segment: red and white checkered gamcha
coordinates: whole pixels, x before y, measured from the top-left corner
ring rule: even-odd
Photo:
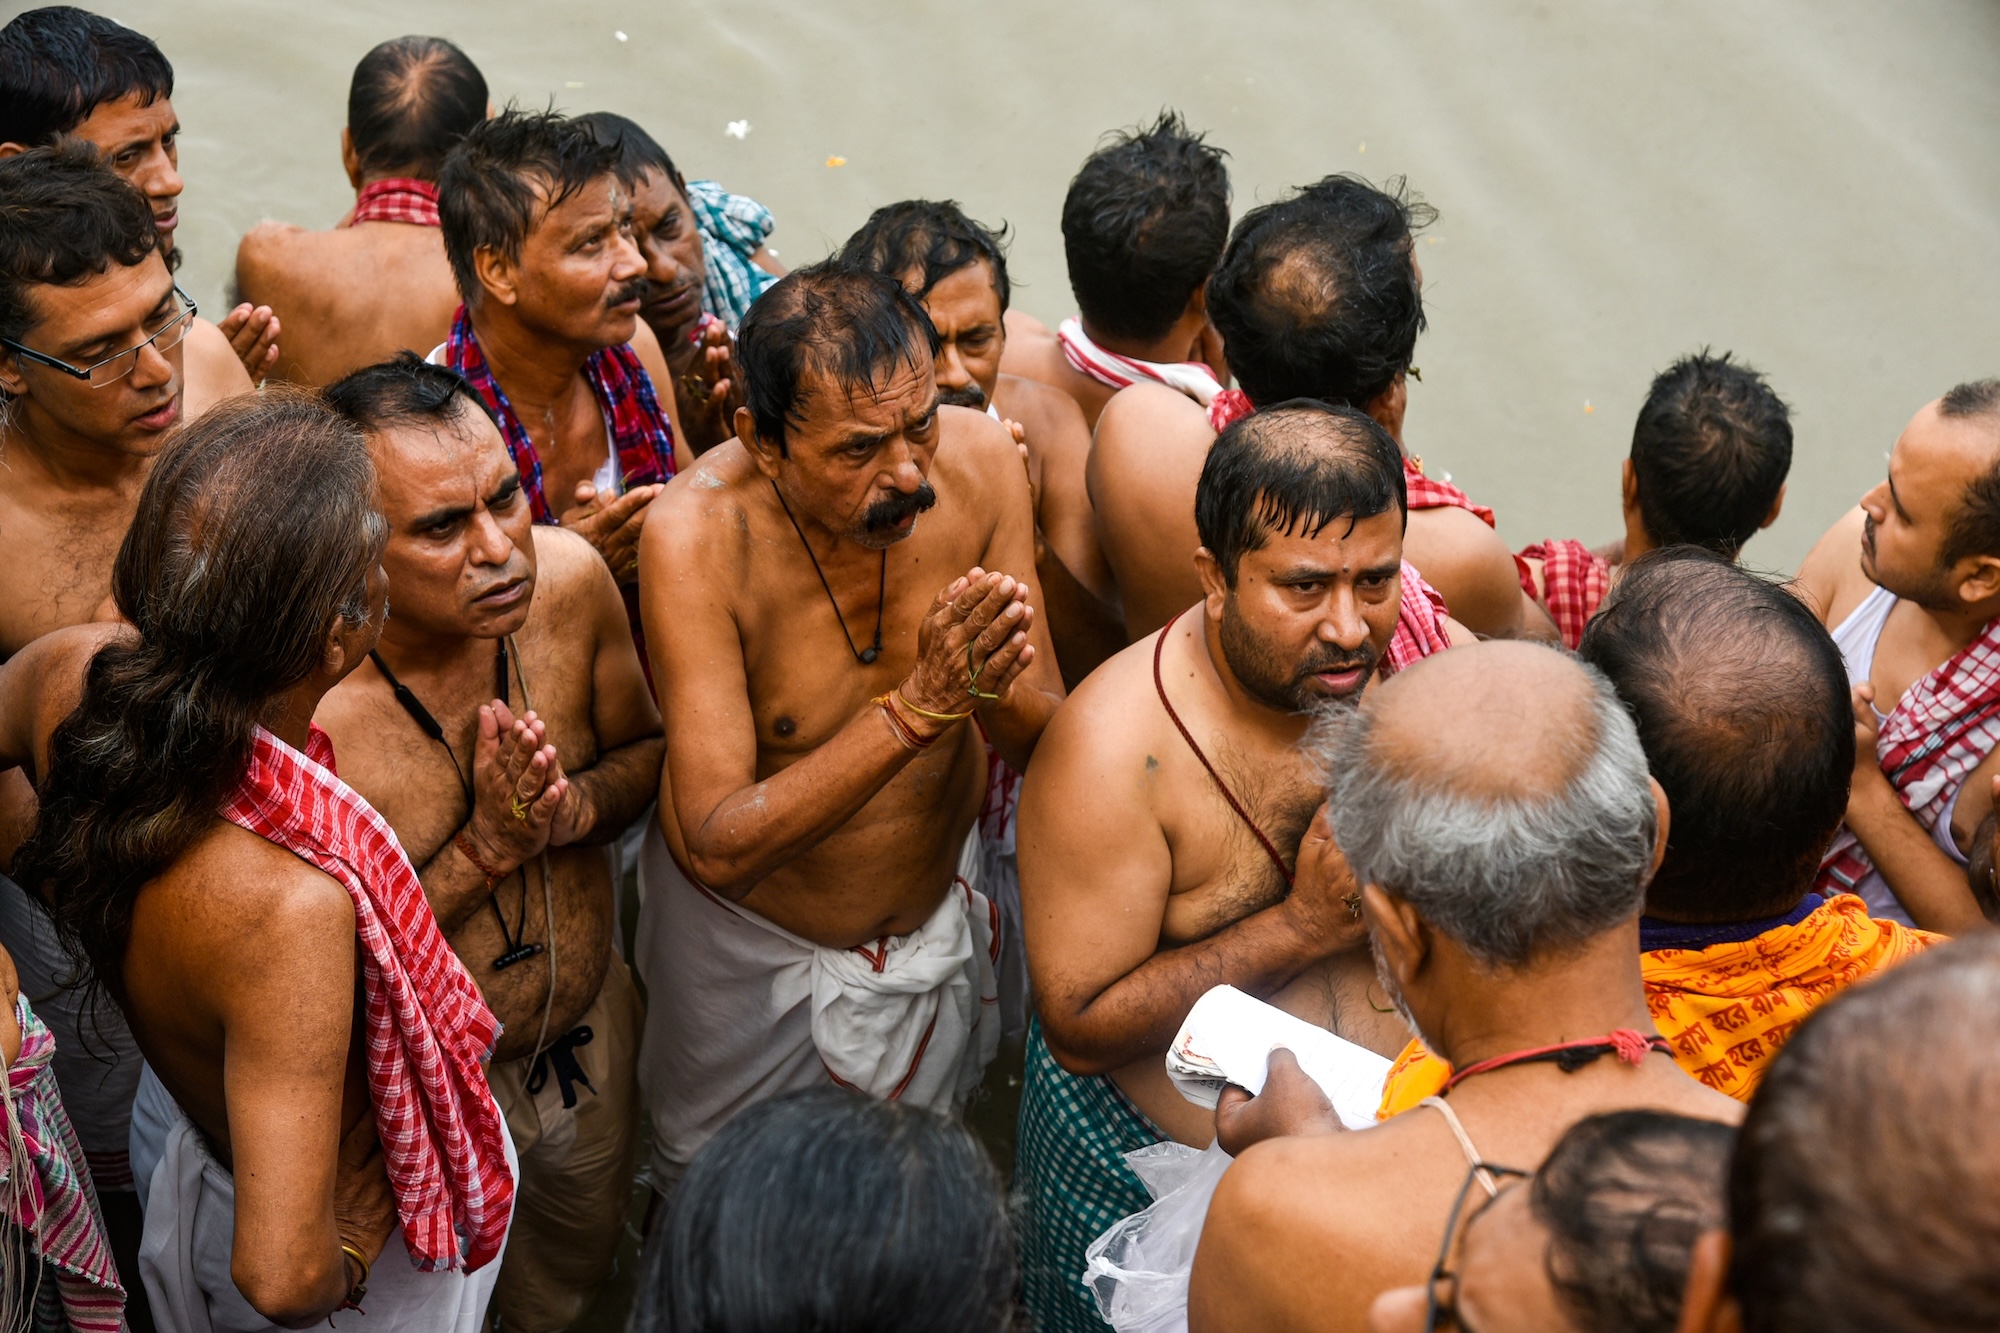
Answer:
[[[1875,751],[1881,766],[1902,802],[1926,829],[1935,829],[1967,776],[2000,742],[2000,618],[1989,622],[1971,644],[1908,689],[1879,729]],[[1822,863],[1815,888],[1824,893],[1850,891],[1869,874],[1873,864],[1854,833],[1843,827]]]
[[[1407,562],[1401,564],[1402,586],[1398,626],[1384,655],[1384,674],[1393,674],[1434,653],[1448,648],[1451,644],[1445,633],[1446,603],[1441,594],[1427,583],[1416,569]]]
[[[1587,625],[1609,590],[1610,564],[1577,540],[1551,539],[1525,547],[1518,555],[1523,560],[1541,560],[1543,576],[1539,599],[1549,614],[1567,647],[1575,651]]]
[[[260,727],[244,778],[220,812],[225,819],[293,853],[340,882],[352,898],[361,948],[367,1078],[385,1161],[410,1257],[419,1269],[478,1269],[499,1255],[510,1224],[514,1191],[500,1116],[483,1068],[500,1026],[437,925],[418,878],[389,824],[336,775],[331,741],[314,726],[304,755]]]
[[[413,178],[393,178],[373,181],[361,189],[348,225],[366,222],[393,222],[437,228],[441,225],[437,187],[434,182]]]

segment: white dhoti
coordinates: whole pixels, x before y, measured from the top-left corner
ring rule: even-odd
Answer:
[[[257,1312],[236,1288],[231,1273],[234,1220],[234,1177],[210,1155],[198,1131],[149,1067],[142,1071],[132,1116],[131,1160],[146,1218],[138,1261],[159,1333],[274,1333],[279,1328]],[[459,1271],[420,1271],[412,1264],[398,1224],[371,1271],[362,1311],[342,1311],[335,1320],[340,1328],[416,1333],[478,1333],[500,1268],[499,1256],[472,1275]],[[507,1164],[518,1179],[518,1166],[511,1140],[507,1144]]]
[[[995,974],[1001,936],[1000,914],[981,891],[978,834],[968,836],[953,884],[935,912],[918,930],[846,951],[818,946],[692,883],[675,864],[657,827],[649,831],[640,853],[642,900],[635,953],[649,995],[639,1081],[653,1132],[652,1178],[657,1189],[670,1190],[701,1146],[739,1110],[785,1092],[832,1081],[884,1098],[953,1114],[963,1108],[997,1049],[1000,1031]]]

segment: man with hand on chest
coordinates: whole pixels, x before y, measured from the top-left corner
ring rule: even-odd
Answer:
[[[642,1007],[625,964],[615,956],[610,843],[651,800],[661,760],[660,729],[611,575],[580,538],[533,523],[521,480],[490,415],[458,374],[405,355],[338,381],[326,394],[336,410],[366,432],[378,471],[378,502],[391,530],[382,561],[393,585],[394,621],[367,663],[324,699],[316,719],[337,744],[343,778],[378,808],[410,855],[439,924],[504,1027],[488,1075],[522,1159],[520,1194],[493,1306],[508,1328],[545,1331],[569,1327],[610,1274],[630,1179],[636,1125],[635,1056]]]

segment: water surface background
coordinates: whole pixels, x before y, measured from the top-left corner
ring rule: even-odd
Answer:
[[[1517,3],[1513,0],[1312,0],[1206,5],[1183,0],[642,3],[638,0],[429,2],[193,0],[141,7],[119,0],[105,10],[158,39],[178,70],[186,284],[209,312],[221,309],[238,235],[265,217],[327,226],[352,202],[336,153],[352,64],[376,41],[414,31],[451,37],[481,65],[497,101],[623,112],[646,124],[690,176],[710,176],[768,203],[780,221],[772,242],[789,264],[819,258],[884,202],[917,196],[957,198],[979,219],[1012,224],[1016,304],[1050,322],[1071,312],[1057,223],[1066,182],[1102,133],[1176,106],[1231,154],[1237,211],[1335,170],[1407,177],[1443,214],[1421,245],[1431,330],[1419,344],[1407,443],[1498,513],[1508,540],[1618,535],[1618,466],[1651,374],[1702,344],[1731,349],[1766,371],[1794,408],[1798,445],[1784,518],[1748,549],[1754,564],[1785,570],[1882,470],[1883,454],[1913,410],[1957,380],[2000,372],[2000,10],[1993,0]]]

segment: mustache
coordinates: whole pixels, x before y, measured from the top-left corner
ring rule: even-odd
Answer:
[[[922,513],[933,507],[937,501],[935,490],[928,482],[923,482],[913,494],[893,493],[871,504],[863,516],[865,530],[872,533],[889,530],[899,525],[906,519]]]
[[[977,382],[968,382],[965,386],[958,388],[940,388],[938,398],[940,405],[945,405],[982,410],[987,406],[987,395]]]
[[[1364,644],[1361,648],[1351,653],[1329,648],[1308,658],[1294,677],[1300,680],[1323,672],[1334,673],[1355,670],[1372,673],[1379,661],[1379,654],[1371,644]]]
[[[649,282],[641,276],[623,284],[606,299],[607,306],[620,304],[635,300],[643,300],[648,293]]]
[[[644,278],[635,280],[642,288],[642,300],[651,303],[662,303],[677,299],[689,292],[697,289],[698,284],[691,281],[669,287]]]

